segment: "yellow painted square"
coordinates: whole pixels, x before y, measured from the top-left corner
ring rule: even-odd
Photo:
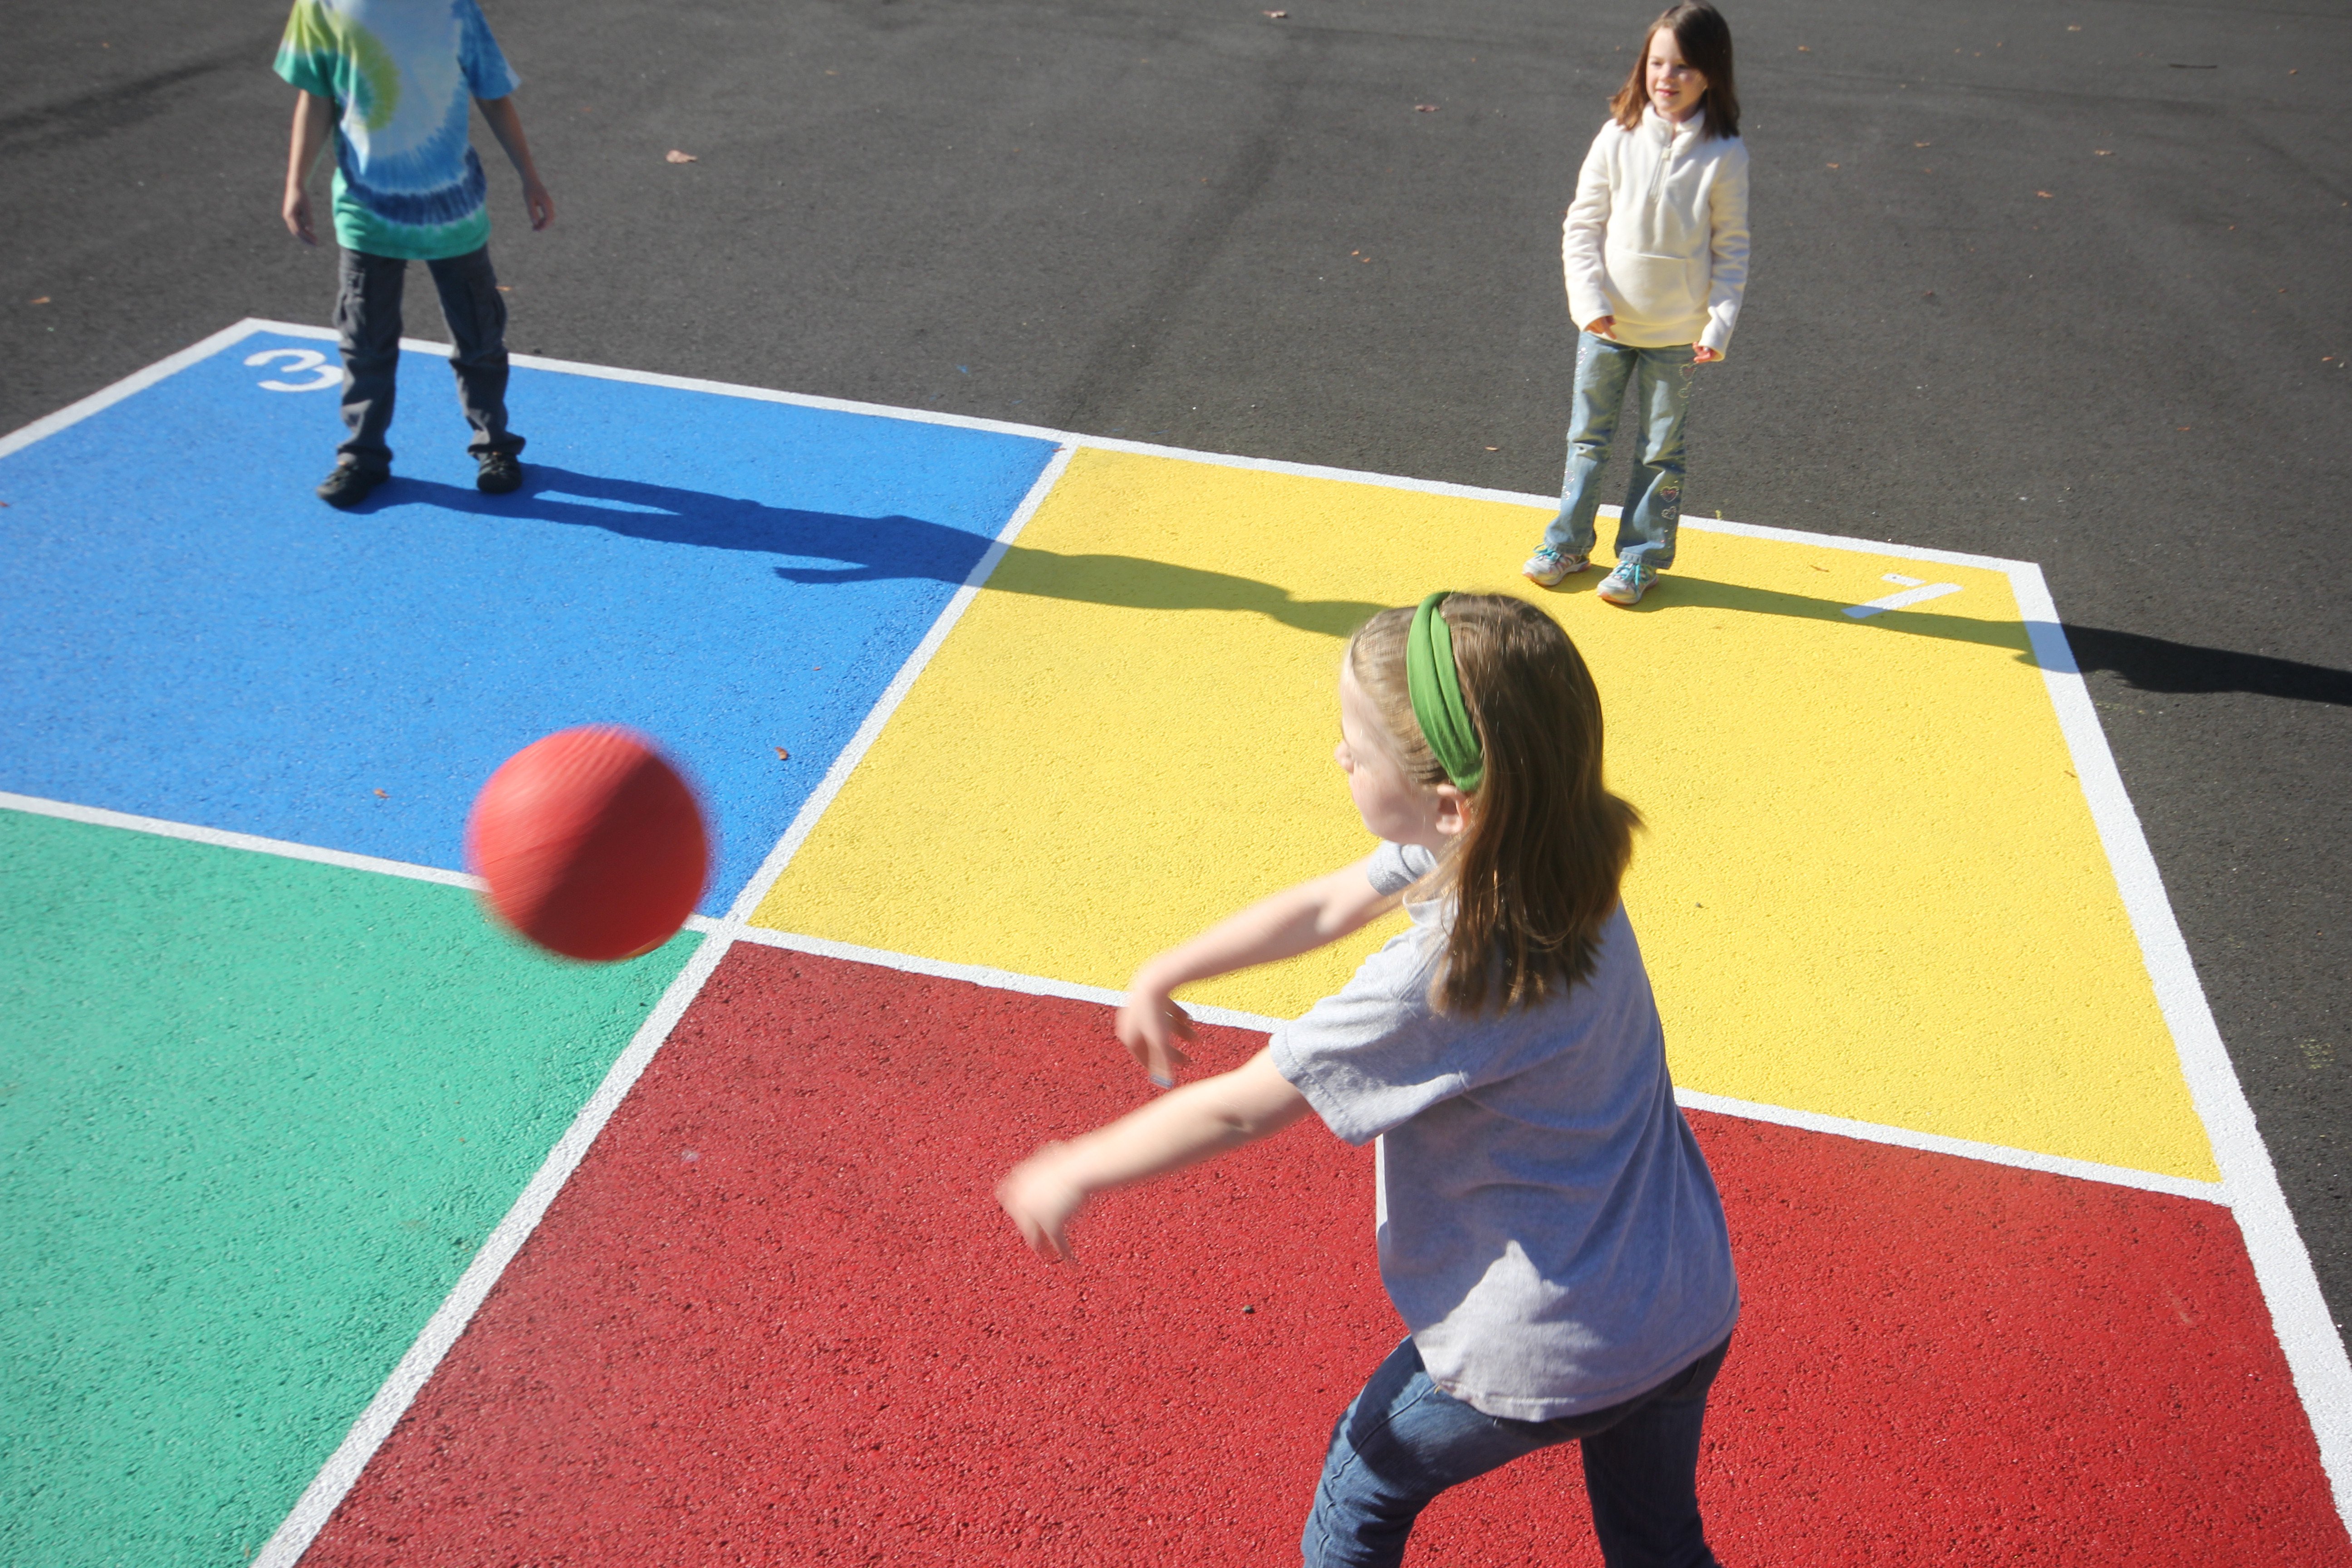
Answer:
[[[1559,617],[1596,672],[1608,720],[1610,778],[1649,818],[1625,892],[1664,1016],[1676,1082],[1719,1095],[2206,1181],[2218,1175],[2005,574],[1685,527],[1676,567],[1632,611],[1600,603],[1589,574],[1547,594],[1516,575],[1549,514],[1525,506],[1152,456],[1082,448],[754,916],[757,924],[934,959],[1121,988],[1137,963],[1259,895],[1357,858],[1371,848],[1332,760],[1340,639],[1374,609],[1442,588],[1523,594]],[[1386,925],[1338,948],[1193,988],[1195,1000],[1287,1017],[1341,984]],[[1856,620],[1844,608],[1901,591],[1887,573],[1959,585],[1929,604]]]

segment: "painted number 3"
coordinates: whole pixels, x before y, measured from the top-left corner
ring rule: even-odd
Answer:
[[[247,357],[244,363],[248,366],[257,366],[284,361],[287,374],[310,373],[314,379],[304,381],[266,379],[257,384],[264,389],[286,394],[321,390],[341,384],[341,368],[328,364],[324,354],[317,351],[286,348],[260,352]]]

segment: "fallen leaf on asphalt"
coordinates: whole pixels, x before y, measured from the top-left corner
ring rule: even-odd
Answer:
[[[388,793],[382,788],[378,788],[373,791],[374,795],[379,798],[388,798]]]
[[[679,164],[693,163],[698,161],[697,156],[672,148],[666,155],[666,161],[671,163]]]
[[[780,761],[789,761],[789,754],[786,749],[782,747],[775,747],[775,751]]]
[[[1435,104],[1416,104],[1415,109],[1417,112],[1433,113],[1438,111],[1439,106]]]
[[[1914,143],[1915,149],[1926,149],[1933,144],[1927,142],[1916,142]]]
[[[1268,10],[1262,13],[1270,19],[1284,19],[1287,17],[1288,14],[1286,10]]]
[[[43,305],[50,302],[50,297],[45,296],[31,300],[29,303],[35,305]]]
[[[1825,166],[1832,170],[1837,170],[1841,168],[1841,164],[1836,163],[1830,163]]]

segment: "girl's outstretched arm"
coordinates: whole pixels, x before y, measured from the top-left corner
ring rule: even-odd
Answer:
[[[1262,899],[1183,943],[1152,957],[1136,971],[1116,1024],[1119,1038],[1161,1087],[1172,1084],[1175,1066],[1191,1064],[1174,1038],[1192,1039],[1191,1021],[1172,1002],[1171,994],[1181,985],[1308,952],[1349,934],[1397,907],[1401,896],[1378,893],[1368,879],[1370,858]]]
[[[1294,1123],[1309,1111],[1309,1102],[1276,1069],[1268,1048],[1238,1069],[1176,1089],[1104,1128],[1066,1143],[1047,1143],[1007,1175],[996,1189],[1000,1202],[1034,1251],[1049,1262],[1073,1257],[1064,1228],[1091,1193],[1129,1184],[1190,1164],[1270,1135]]]

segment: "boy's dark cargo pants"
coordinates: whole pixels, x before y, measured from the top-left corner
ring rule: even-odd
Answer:
[[[345,249],[341,251],[334,320],[345,368],[341,413],[350,434],[338,448],[340,461],[380,471],[388,471],[393,453],[384,440],[394,415],[406,260]],[[494,453],[518,454],[526,443],[508,430],[505,397],[509,365],[504,340],[507,313],[486,247],[462,256],[427,261],[454,344],[451,359],[463,413],[476,433],[467,449],[478,458]]]

